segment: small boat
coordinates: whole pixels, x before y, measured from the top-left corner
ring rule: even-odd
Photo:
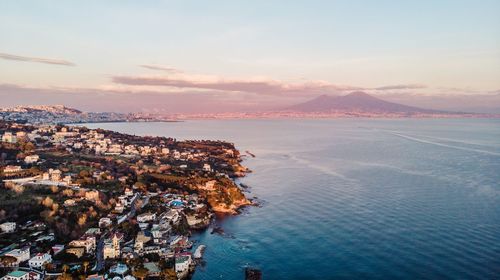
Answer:
[[[206,247],[205,245],[199,245],[195,251],[193,255],[194,258],[197,259],[201,259],[204,251]]]
[[[250,151],[246,150],[245,152],[249,155],[254,158],[256,157],[255,154],[251,153]]]

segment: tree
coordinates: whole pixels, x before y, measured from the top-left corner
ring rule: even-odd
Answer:
[[[62,268],[63,272],[60,276],[57,277],[57,280],[72,280],[72,278],[71,274],[68,273],[69,269],[69,266],[65,264]]]
[[[17,258],[12,256],[0,256],[0,265],[3,267],[8,267],[12,266],[17,262]]]
[[[178,280],[177,275],[174,269],[172,268],[164,268],[160,273],[160,279],[163,280]]]
[[[143,280],[147,277],[149,270],[143,267],[138,267],[140,268],[135,269],[133,273],[133,275],[137,278],[141,280]]]

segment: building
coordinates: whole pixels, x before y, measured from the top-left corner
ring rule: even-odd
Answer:
[[[88,200],[94,201],[98,201],[99,199],[99,191],[97,190],[93,190],[91,191],[87,191],[85,194],[85,198]]]
[[[0,225],[0,230],[3,232],[10,233],[15,231],[16,227],[16,223],[14,222],[6,222],[1,224]]]
[[[2,278],[2,280],[29,280],[29,273],[24,271],[17,270],[7,274],[7,275]]]
[[[17,172],[22,171],[22,170],[21,166],[18,166],[8,165],[4,168],[3,172],[7,174],[9,173],[13,173]]]
[[[127,196],[133,196],[134,193],[132,189],[126,188],[124,194]]]
[[[20,249],[15,249],[10,251],[5,254],[7,256],[11,256],[16,258],[17,260],[17,262],[13,265],[17,266],[21,263],[29,260],[30,258],[30,248],[31,247],[27,246]]]
[[[68,199],[64,201],[64,206],[69,207],[74,206],[76,205],[76,201],[73,199]]]
[[[39,253],[29,260],[29,264],[30,268],[34,268],[39,269],[43,268],[45,264],[50,263],[52,262],[52,258],[50,254],[46,253]]]
[[[88,280],[104,280],[105,278],[103,276],[96,274],[92,275],[90,275],[85,279]]]
[[[50,172],[51,180],[54,181],[60,181],[61,179],[62,172],[60,170],[56,169],[57,170],[53,170]]]
[[[120,242],[121,242],[123,238],[123,234],[119,233],[114,233],[111,239],[106,239],[104,245],[103,254],[104,252],[104,259],[105,259],[112,258],[110,259],[118,258],[120,255]]]
[[[57,244],[53,246],[52,245],[52,250],[54,254],[55,255],[56,255],[63,251],[65,247],[65,246],[61,244]]]
[[[39,161],[39,156],[37,155],[28,155],[30,156],[26,156],[24,160],[26,164],[31,164],[35,163]]]
[[[69,244],[69,246],[74,247],[80,247],[84,248],[86,253],[90,253],[94,251],[96,248],[96,238],[93,236],[85,236],[85,235],[80,238],[81,239],[71,241]]]
[[[205,163],[203,166],[203,170],[207,172],[211,172],[212,170],[210,164]]]
[[[184,274],[188,272],[191,264],[192,264],[192,258],[190,253],[180,253],[175,256],[175,270],[178,275],[180,274]]]
[[[85,248],[83,247],[71,247],[66,249],[66,253],[71,254],[77,257],[77,258],[81,258],[85,253]]]
[[[102,217],[104,218],[100,218],[99,222],[99,226],[100,228],[104,228],[110,226],[112,224],[112,220],[108,217]]]
[[[13,134],[10,132],[5,132],[3,136],[2,137],[2,142],[13,143],[17,143],[17,137]]]
[[[156,219],[156,215],[155,213],[147,212],[148,213],[144,213],[137,216],[137,222],[142,223],[148,222],[153,220]]]

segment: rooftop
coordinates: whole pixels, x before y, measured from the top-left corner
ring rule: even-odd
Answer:
[[[14,271],[8,274],[9,276],[18,278],[23,276],[27,274],[27,272],[17,270],[15,271]]]

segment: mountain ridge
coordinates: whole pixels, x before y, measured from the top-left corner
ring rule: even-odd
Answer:
[[[368,113],[395,113],[414,114],[423,113],[427,114],[438,113],[457,113],[455,112],[451,112],[415,107],[387,101],[373,96],[361,91],[355,91],[342,96],[321,95],[311,100],[285,108],[288,111],[305,112],[309,113],[316,112],[337,112],[360,111]]]

